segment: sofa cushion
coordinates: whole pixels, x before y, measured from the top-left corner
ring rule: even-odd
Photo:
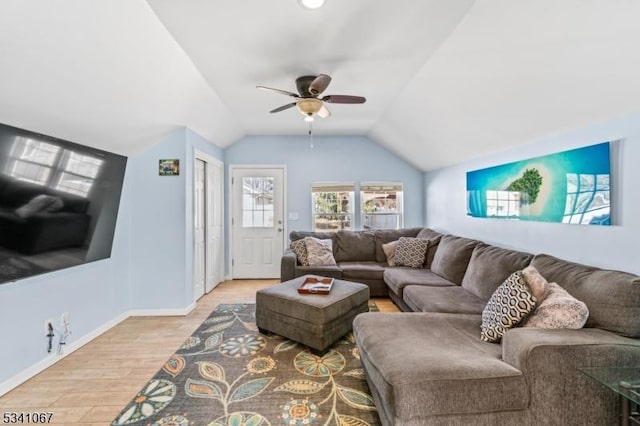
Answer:
[[[337,265],[342,269],[343,279],[357,282],[360,280],[383,280],[384,267],[376,262],[341,262]]]
[[[494,292],[482,313],[481,340],[489,342],[499,342],[507,330],[517,325],[530,313],[536,308],[536,301],[520,270],[510,275]]]
[[[502,361],[500,345],[483,342],[478,337],[480,316],[456,315],[432,313],[364,313],[355,318],[353,327],[362,362],[373,387],[384,403],[387,416],[398,424],[438,424],[438,417],[453,414],[467,414],[472,415],[508,410],[522,410],[527,408],[529,399],[527,383],[519,370]]]
[[[487,302],[491,296],[501,283],[515,271],[521,270],[529,265],[533,255],[527,253],[505,249],[489,245],[480,242],[473,250],[469,263],[462,282],[462,286],[466,289]]]
[[[307,249],[308,259],[309,266],[329,266],[336,265],[332,250],[332,240],[328,239],[319,239],[312,237],[305,237],[304,241]]]
[[[589,313],[587,305],[573,297],[564,289],[554,282],[548,284],[548,293],[546,297],[526,319],[523,323],[523,327],[532,327],[550,329],[578,329],[582,328],[588,319]]]
[[[382,247],[386,256],[386,261],[389,266],[395,266],[395,255],[397,247],[399,241],[396,240],[382,245]]]
[[[407,228],[405,229],[382,229],[374,231],[375,239],[375,251],[376,261],[380,263],[386,262],[386,257],[382,245],[390,242],[399,240],[400,237],[416,237],[422,228]]]
[[[328,266],[297,266],[295,270],[295,277],[299,277],[305,275],[317,275],[325,277],[329,277],[333,278],[342,279],[342,270],[339,266],[335,265]]]
[[[425,258],[425,267],[430,268],[434,257],[443,234],[440,233],[429,228],[424,228],[419,231],[417,238],[425,239],[429,241],[429,247],[427,251]]]
[[[476,296],[460,286],[449,286],[443,287],[410,285],[404,288],[403,295],[403,300],[410,309],[416,312],[433,312],[463,314],[472,314],[481,315],[486,305],[486,301]]]
[[[295,253],[298,265],[309,266],[308,257],[308,253],[306,248],[306,244],[304,239],[299,239],[301,240],[296,240],[291,242],[290,247],[294,254]]]
[[[428,247],[428,241],[422,239],[407,237],[402,237],[398,240],[394,260],[395,265],[400,266],[404,266],[416,268],[420,268],[423,266],[425,257]]]
[[[461,284],[470,259],[473,251],[479,241],[450,235],[444,235],[441,239],[431,265],[431,270],[437,274],[457,284]]]
[[[403,290],[406,286],[411,285],[442,286],[454,286],[455,284],[434,273],[428,269],[399,267],[387,267],[384,272],[384,280],[390,290],[401,298],[403,297]]]
[[[335,252],[335,258],[337,262],[348,261],[373,261],[376,259],[375,252],[375,244],[374,233],[369,231],[347,231],[341,230],[336,233],[335,240],[336,247]]]
[[[589,316],[585,327],[596,327],[615,332],[628,337],[640,337],[640,277],[629,273],[609,270],[603,270],[598,268],[565,261],[546,254],[539,254],[534,257],[532,264],[549,282],[555,282],[567,290],[571,295],[585,303],[589,310]]]

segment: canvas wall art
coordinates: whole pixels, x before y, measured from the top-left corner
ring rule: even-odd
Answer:
[[[478,170],[467,172],[467,214],[472,217],[554,222],[573,224],[611,225],[610,196],[610,142],[599,144],[515,162]]]

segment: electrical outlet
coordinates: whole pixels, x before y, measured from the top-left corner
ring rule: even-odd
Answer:
[[[48,318],[50,319],[45,320],[44,324],[45,334],[49,334],[50,331],[53,327],[54,329],[54,322],[53,318]]]
[[[61,316],[61,325],[63,329],[66,327],[67,327],[70,325],[69,314],[68,312],[64,312]]]

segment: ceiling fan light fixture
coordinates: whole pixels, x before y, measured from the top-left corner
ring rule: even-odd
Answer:
[[[304,8],[314,10],[312,9],[317,9],[323,6],[325,2],[325,0],[298,0],[298,3]]]
[[[318,113],[322,107],[324,103],[320,100],[315,98],[303,98],[298,100],[296,104],[298,109],[301,113],[307,117],[312,116]]]
[[[306,122],[313,122],[314,120],[314,118],[312,114],[310,114],[308,115],[304,118],[305,123]]]

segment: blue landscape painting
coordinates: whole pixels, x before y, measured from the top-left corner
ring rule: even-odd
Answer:
[[[537,221],[558,222],[572,224],[611,225],[610,198],[610,142],[595,145],[473,171],[467,172],[467,214],[474,217]]]

